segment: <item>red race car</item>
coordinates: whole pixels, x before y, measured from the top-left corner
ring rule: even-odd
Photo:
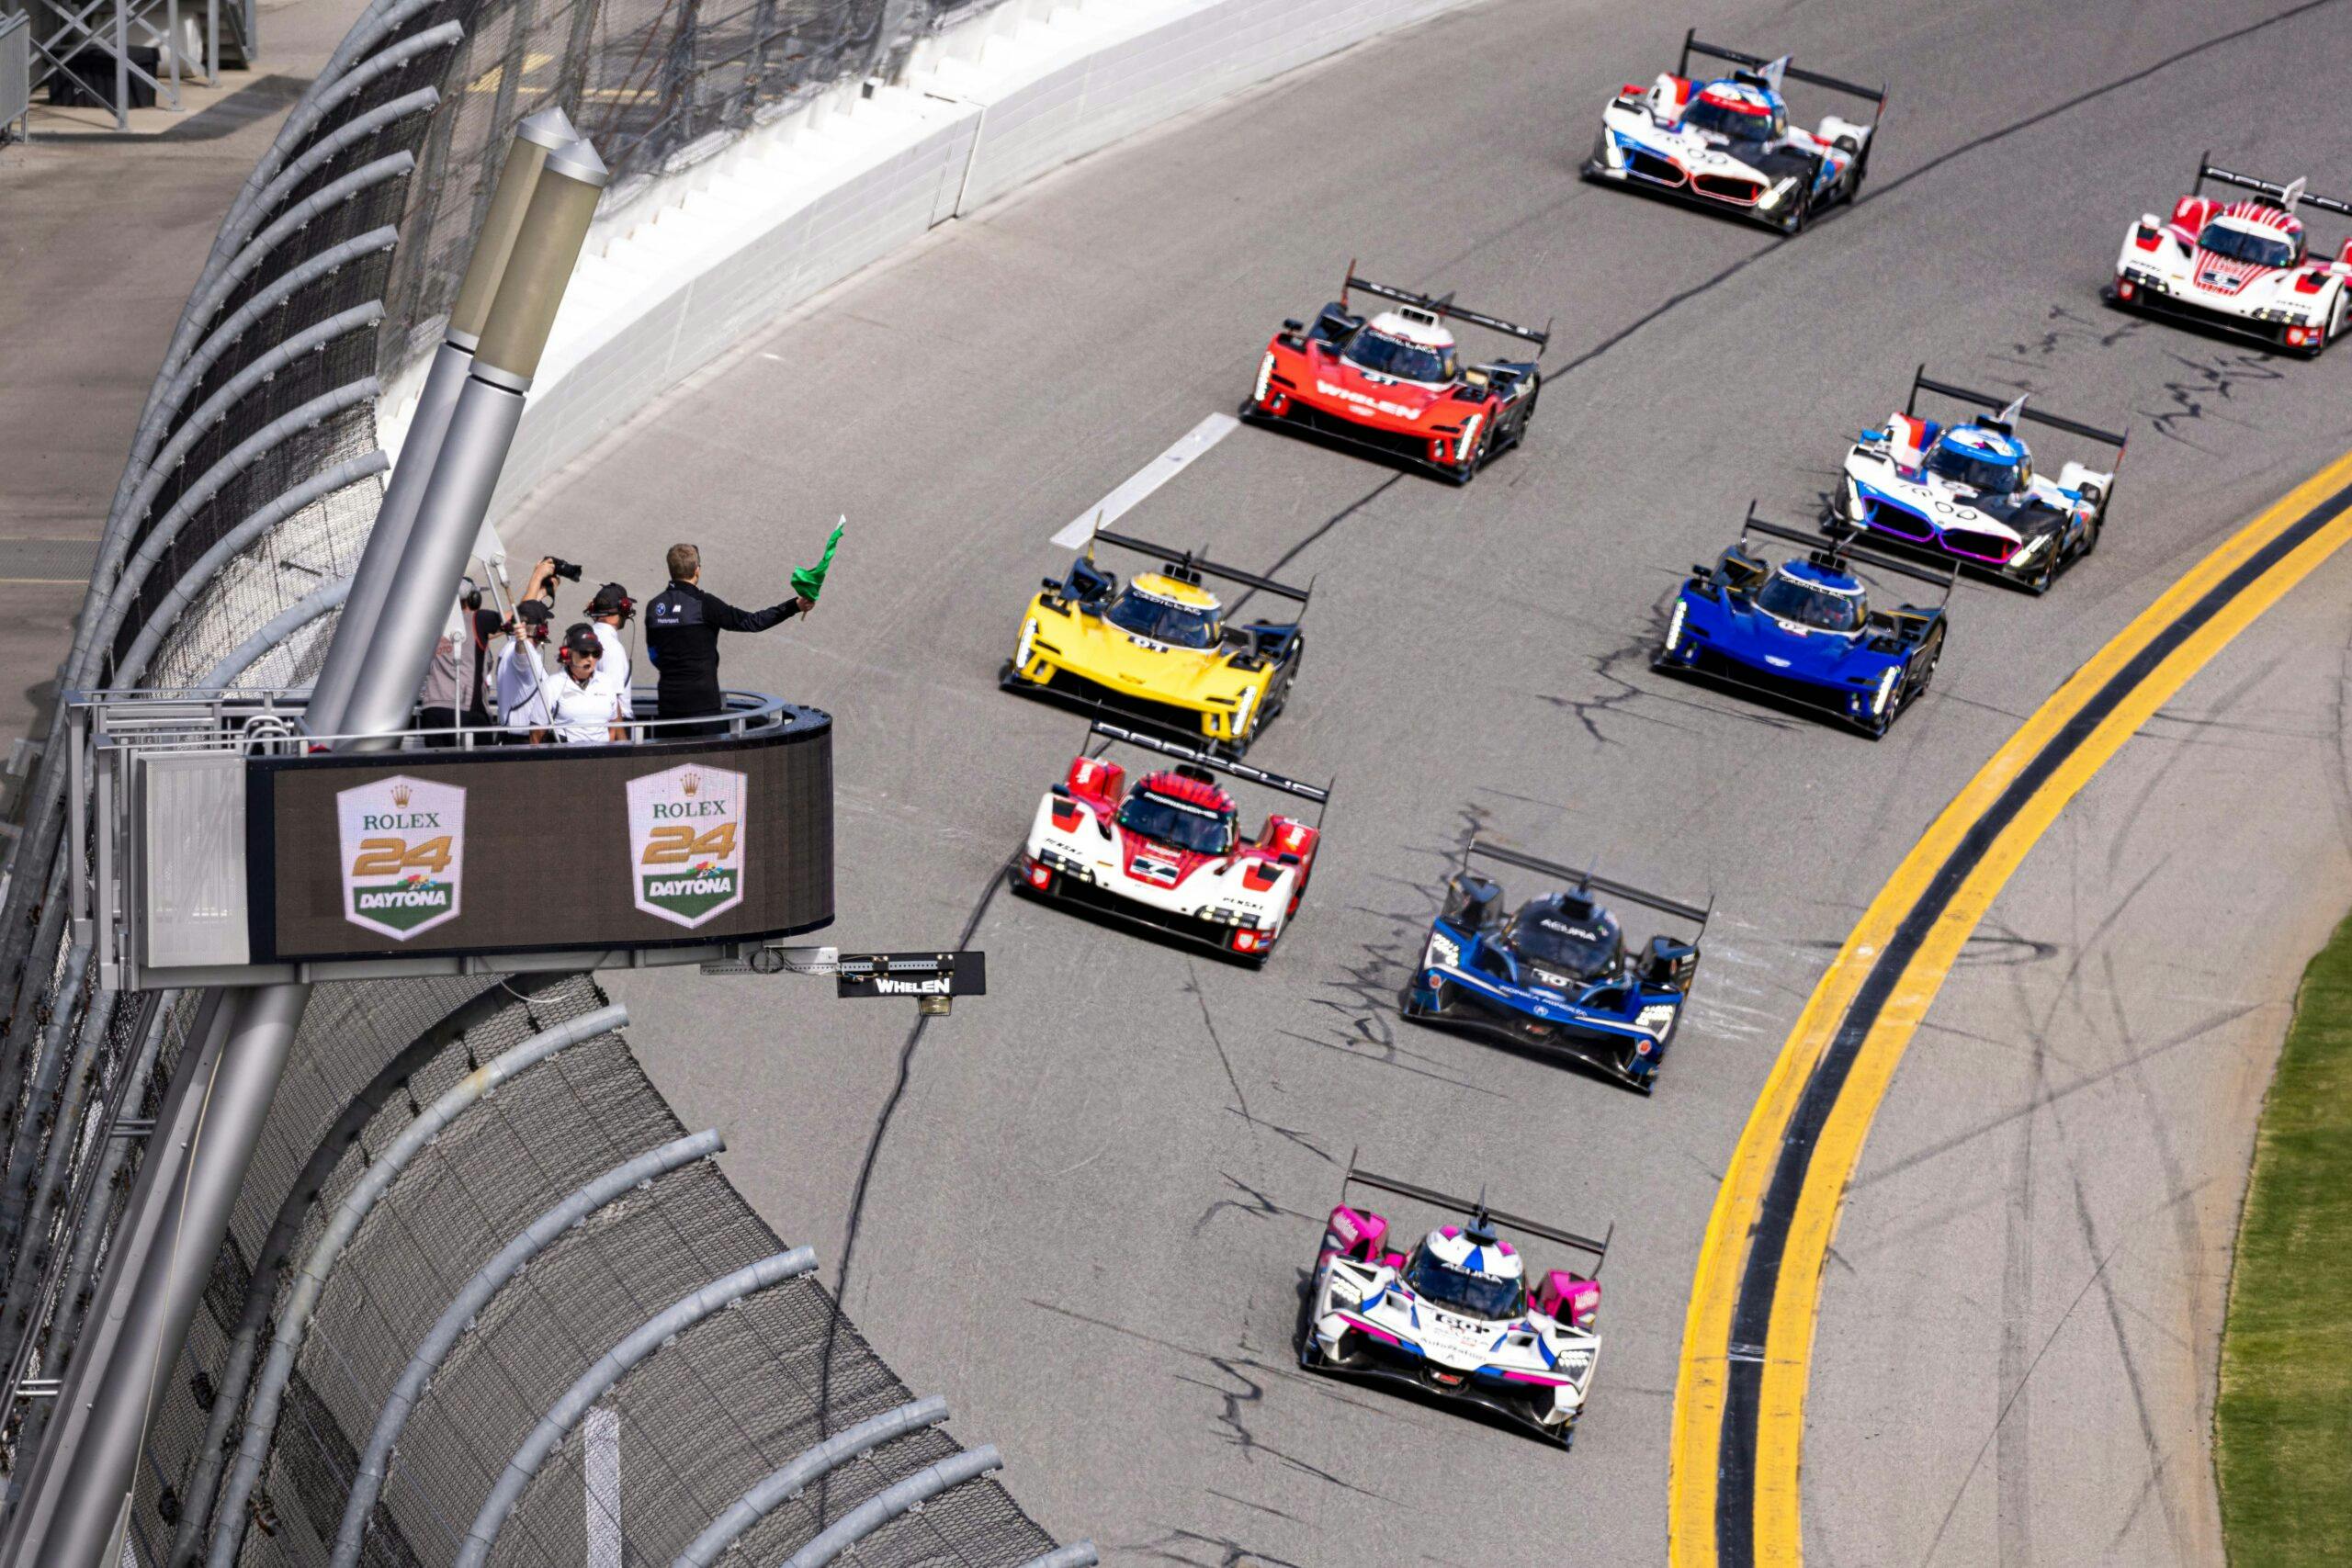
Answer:
[[[1550,334],[1457,306],[1450,296],[1432,298],[1353,276],[1351,264],[1339,300],[1324,306],[1311,327],[1287,319],[1267,347],[1241,417],[1260,423],[1304,425],[1333,438],[1398,457],[1465,485],[1489,458],[1521,443],[1538,400],[1542,377],[1535,360],[1463,366],[1449,321],[1465,322],[1532,344],[1539,356]],[[1351,289],[1395,302],[1397,307],[1365,318],[1350,310]]]

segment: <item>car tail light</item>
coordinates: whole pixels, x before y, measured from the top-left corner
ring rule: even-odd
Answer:
[[[2285,341],[2290,346],[2302,346],[2306,341],[2306,330],[2299,326],[2290,326],[2286,329]]]
[[[1260,952],[1269,944],[1271,939],[1267,933],[1246,930],[1236,930],[1232,941],[1232,946],[1236,952],[1246,953]]]
[[[1026,866],[1026,877],[1032,887],[1045,891],[1050,885],[1053,874],[1051,868],[1040,861],[1031,860]]]
[[[2120,280],[2117,287],[2117,291],[2120,298],[2127,300],[2134,297],[2136,290],[2136,286],[2130,280]]]

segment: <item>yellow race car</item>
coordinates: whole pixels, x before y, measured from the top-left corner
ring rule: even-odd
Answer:
[[[1199,739],[1227,756],[1238,757],[1285,705],[1303,654],[1303,635],[1296,622],[1229,625],[1219,599],[1203,584],[1209,577],[1295,602],[1303,609],[1309,592],[1128,536],[1099,531],[1063,580],[1048,578],[1023,615],[1013,656],[1000,675],[1003,689],[1136,716],[1164,730]],[[1138,572],[1123,588],[1117,576],[1093,563],[1095,545],[1110,546],[1164,561],[1160,570]]]

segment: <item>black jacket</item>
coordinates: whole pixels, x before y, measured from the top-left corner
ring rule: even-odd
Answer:
[[[714,716],[721,711],[718,641],[719,632],[762,632],[798,613],[797,597],[763,610],[742,611],[695,585],[673,581],[646,605],[644,621],[646,650],[657,670],[660,717],[666,718]]]

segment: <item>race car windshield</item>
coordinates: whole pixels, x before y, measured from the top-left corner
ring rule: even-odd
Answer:
[[[1582,920],[1566,919],[1555,911],[1536,908],[1522,910],[1514,921],[1510,935],[1513,951],[1536,963],[1561,969],[1581,979],[1606,969],[1617,957],[1617,933],[1603,915]]]
[[[1759,142],[1770,141],[1785,133],[1785,111],[1777,109],[1762,114],[1748,112],[1698,97],[1688,106],[1683,119],[1684,127],[1737,141]]]
[[[1145,793],[1131,796],[1120,809],[1116,820],[1121,827],[1147,838],[1199,854],[1218,855],[1227,852],[1233,839],[1232,822],[1221,815]]]
[[[1952,483],[1995,496],[2010,494],[2021,479],[2021,466],[1991,460],[1947,443],[1939,443],[1929,455],[1927,466],[1929,472]]]
[[[2222,256],[2273,269],[2295,265],[2295,248],[2289,241],[2216,222],[2208,223],[2199,237],[2199,247]]]
[[[1490,1321],[1516,1317],[1523,1309],[1523,1281],[1479,1275],[1439,1257],[1424,1243],[1407,1272],[1406,1283],[1418,1296],[1437,1305],[1471,1316]]]
[[[1112,624],[1136,636],[1176,647],[1203,649],[1216,646],[1220,637],[1216,613],[1206,608],[1185,605],[1142,592],[1131,587],[1104,613]]]
[[[1350,362],[1369,372],[1408,381],[1429,384],[1450,384],[1458,378],[1458,363],[1454,349],[1424,345],[1367,329],[1360,330],[1349,342],[1342,355]]]
[[[1776,573],[1755,596],[1758,607],[1777,619],[1810,628],[1837,632],[1851,632],[1863,625],[1866,609],[1859,593],[1838,593],[1783,573]]]

